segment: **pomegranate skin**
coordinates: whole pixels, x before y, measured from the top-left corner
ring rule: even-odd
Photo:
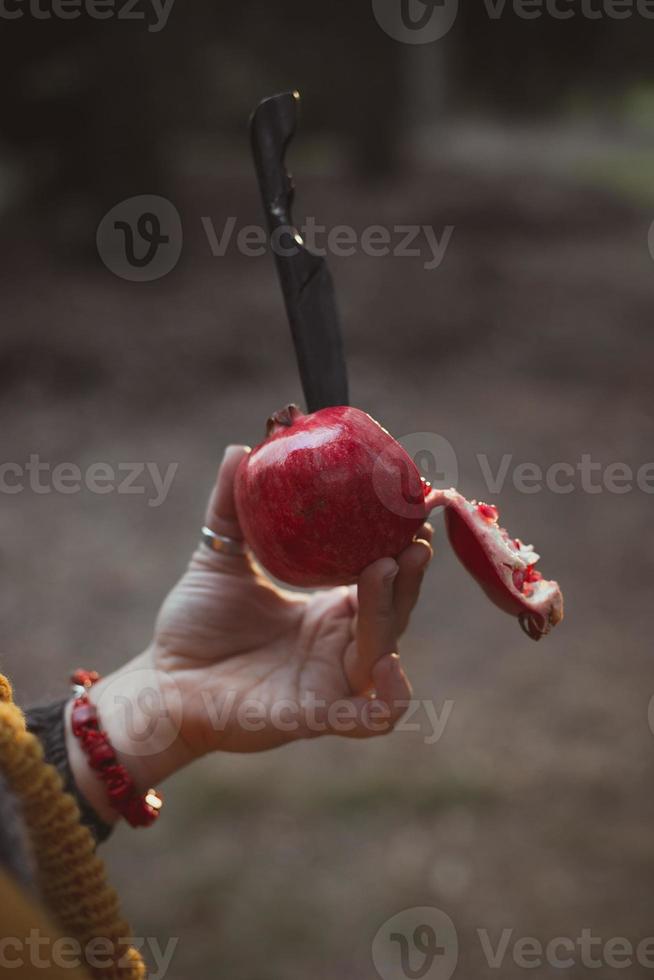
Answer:
[[[498,608],[516,617],[523,631],[533,640],[539,640],[562,620],[564,605],[562,593],[557,582],[545,579],[535,567],[540,557],[533,547],[512,536],[499,523],[499,513],[496,506],[465,499],[455,488],[447,490],[431,490],[427,500],[428,507],[445,507],[445,524],[450,544],[461,563]]]
[[[331,586],[352,583],[367,565],[382,557],[395,557],[410,543],[427,516],[425,497],[427,488],[411,458],[393,437],[365,412],[348,406],[326,408],[307,416],[291,404],[268,419],[268,436],[238,466],[235,483],[236,510],[246,541],[262,566],[275,578],[298,587]]]

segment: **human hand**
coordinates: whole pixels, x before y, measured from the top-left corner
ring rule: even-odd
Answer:
[[[251,752],[272,748],[290,741],[327,734],[361,738],[390,732],[406,709],[412,691],[398,655],[398,639],[406,627],[431,553],[431,525],[425,524],[412,544],[396,559],[382,558],[364,570],[355,586],[334,588],[313,593],[290,592],[273,584],[249,557],[212,552],[202,545],[197,548],[187,570],[163,603],[149,648],[140,656],[90,689],[104,727],[132,777],[143,790],[199,756],[212,751]],[[233,496],[234,475],[246,447],[232,446],[227,449],[208,507],[205,522],[216,533],[242,541]],[[143,699],[144,685],[151,693]]]

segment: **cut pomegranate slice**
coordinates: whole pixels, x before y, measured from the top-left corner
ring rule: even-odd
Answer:
[[[444,505],[446,529],[452,548],[465,568],[479,584],[494,604],[508,613],[517,616],[521,627],[529,637],[537,641],[563,618],[563,599],[558,583],[544,579],[534,566],[540,558],[532,547],[511,536],[499,524],[499,515],[496,506],[467,500],[454,489],[443,491],[431,489],[426,499],[429,510]]]

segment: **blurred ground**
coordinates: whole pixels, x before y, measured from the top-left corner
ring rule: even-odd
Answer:
[[[370,941],[385,918],[408,906],[434,905],[449,912],[460,934],[459,976],[497,976],[483,958],[476,930],[487,928],[495,943],[503,926],[542,940],[578,936],[585,926],[603,938],[651,936],[654,794],[650,775],[654,740],[649,728],[652,497],[643,493],[519,494],[507,480],[500,503],[508,526],[543,549],[543,569],[561,580],[567,599],[566,622],[538,647],[488,603],[441,543],[403,651],[418,698],[455,702],[444,736],[432,746],[414,731],[364,745],[328,739],[253,758],[211,758],[169,783],[166,816],[147,835],[119,830],[104,850],[130,918],[139,934],[181,938],[168,978],[373,980]],[[187,561],[222,448],[229,441],[257,442],[270,409],[301,398],[270,258],[210,257],[198,218],[259,220],[250,173],[241,178],[194,183],[194,197],[177,201],[188,233],[183,261],[173,275],[149,285],[123,283],[94,262],[81,267],[39,245],[39,226],[5,228],[2,243],[0,390],[4,418],[2,459],[24,461],[32,452],[53,463],[146,460],[180,464],[170,497],[162,508],[149,508],[143,496],[5,495],[0,512],[2,665],[15,679],[21,699],[63,694],[68,670],[79,663],[107,671],[146,645],[158,603]],[[441,432],[457,447],[462,491],[486,496],[474,454],[487,452],[495,470],[505,452],[522,462],[622,461],[636,467],[652,458],[651,364],[654,269],[646,244],[651,215],[602,186],[526,170],[520,176],[444,164],[402,183],[365,189],[343,180],[303,180],[300,208],[333,223],[453,223],[455,233],[441,269],[427,273],[420,259],[354,257],[331,261],[346,325],[353,401],[396,433]],[[523,973],[507,955],[502,978]],[[579,965],[565,975],[587,975]]]

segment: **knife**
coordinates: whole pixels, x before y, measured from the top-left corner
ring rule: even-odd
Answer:
[[[286,150],[297,129],[300,99],[298,91],[289,91],[266,98],[260,102],[250,118],[251,146],[271,244],[289,321],[303,390],[308,411],[313,412],[328,406],[348,404],[348,383],[340,320],[336,303],[333,281],[324,258],[313,253],[308,249],[293,222],[291,213],[294,195],[294,182],[285,165]]]

